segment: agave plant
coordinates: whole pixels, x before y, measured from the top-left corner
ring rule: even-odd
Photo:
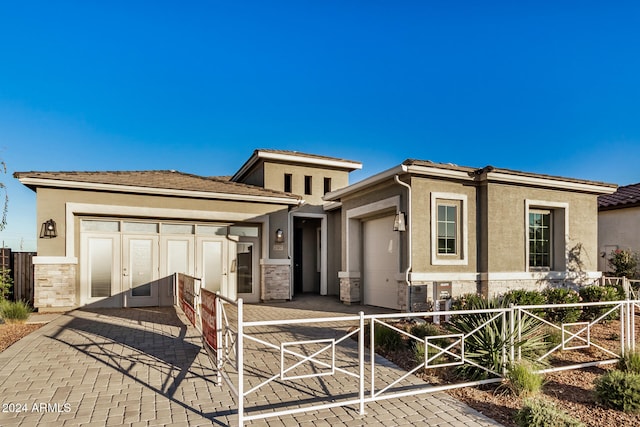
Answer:
[[[457,373],[465,379],[474,380],[488,379],[494,375],[490,371],[500,375],[512,363],[510,347],[513,342],[515,357],[520,356],[522,361],[534,363],[547,347],[545,341],[546,333],[542,323],[535,318],[527,317],[520,320],[520,336],[516,327],[511,332],[508,317],[504,320],[502,314],[494,312],[488,312],[453,315],[446,327],[453,333],[464,334],[465,360],[472,362],[459,366]],[[481,310],[502,308],[506,302],[495,299],[476,298],[467,309],[472,310]]]

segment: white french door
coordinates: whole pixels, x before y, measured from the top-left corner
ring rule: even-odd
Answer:
[[[202,287],[212,292],[219,292],[224,296],[231,299],[235,299],[237,294],[236,289],[236,277],[237,263],[235,255],[236,251],[236,242],[225,237],[196,237],[196,247],[198,253],[196,267],[196,276],[202,279]]]
[[[81,255],[83,262],[81,273],[81,288],[80,305],[96,304],[102,306],[111,306],[118,307],[122,306],[121,285],[121,270],[120,266],[121,258],[121,244],[119,235],[92,234],[86,233],[81,236]]]
[[[124,235],[122,244],[123,258],[122,269],[124,297],[124,307],[158,306],[158,285],[157,281],[158,277],[158,236],[140,236]]]

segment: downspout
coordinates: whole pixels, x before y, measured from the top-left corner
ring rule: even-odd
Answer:
[[[409,275],[412,269],[412,240],[411,236],[412,232],[411,225],[412,193],[410,185],[405,183],[400,180],[398,175],[395,175],[395,180],[398,184],[403,186],[407,188],[408,197],[407,198],[407,213],[406,226],[408,254],[407,261],[408,264],[405,273],[405,281],[407,288],[407,312],[412,312],[411,305],[410,284]],[[406,168],[403,164],[403,168],[406,173]]]

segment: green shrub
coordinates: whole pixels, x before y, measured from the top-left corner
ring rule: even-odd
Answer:
[[[583,427],[584,424],[556,408],[556,406],[549,402],[540,400],[525,401],[521,410],[516,413],[515,420],[518,425],[524,427]]]
[[[507,386],[514,395],[525,398],[538,394],[541,390],[544,383],[544,375],[535,372],[533,366],[527,363],[516,363],[511,365],[507,372],[506,378],[507,380]]]
[[[465,358],[486,369],[470,364],[461,365],[455,370],[461,377],[472,380],[486,379],[493,375],[485,369],[500,373],[511,362],[503,358],[503,349],[507,349],[507,358],[509,353],[508,349],[512,340],[516,351],[520,353],[522,360],[532,362],[547,349],[547,345],[544,341],[545,332],[540,321],[530,317],[526,317],[522,320],[521,329],[521,339],[518,341],[517,330],[512,334],[509,330],[509,322],[503,322],[502,316],[495,313],[471,313],[473,314],[453,315],[447,327],[451,333],[465,334]],[[495,299],[489,300],[482,298],[474,298],[471,304],[467,300],[467,309],[474,310],[500,308],[502,301]]]
[[[13,280],[10,269],[0,268],[0,301],[5,300],[9,297],[13,283]]]
[[[628,250],[621,250],[619,249],[614,251],[610,254],[611,256],[608,262],[613,269],[613,275],[616,277],[626,277],[632,279],[636,276],[638,264],[638,254]]]
[[[520,305],[540,305],[545,304],[546,300],[543,294],[539,291],[531,290],[533,291],[527,290],[518,289],[516,290],[512,290],[506,293],[502,297],[504,307],[505,306],[509,306],[509,304]]]
[[[428,337],[434,337],[446,334],[442,329],[435,325],[430,323],[424,323],[420,324],[417,324],[411,327],[409,332],[413,335],[421,339]],[[425,346],[424,342],[416,342],[414,339],[413,343],[414,355],[417,361],[424,364],[425,358]],[[434,338],[428,342],[440,348],[446,348],[451,342],[451,340],[446,338]],[[430,357],[440,352],[441,350],[429,346],[428,355]],[[443,355],[430,362],[432,364],[440,363],[446,359],[448,359],[447,355]]]
[[[388,351],[394,351],[399,349],[402,345],[402,338],[400,333],[381,324],[376,324],[375,329],[374,337],[376,345],[380,348],[382,348]]]
[[[579,293],[583,303],[595,302],[616,301],[625,300],[624,292],[619,288],[612,286],[606,286],[590,285],[580,289]],[[582,320],[588,321],[592,321],[602,316],[614,306],[608,305],[606,306],[591,306],[583,307],[582,316]],[[604,320],[611,320],[619,317],[619,311],[614,311]]]
[[[599,401],[605,406],[618,410],[631,413],[640,413],[640,374],[628,372],[623,372],[618,370],[614,370],[603,375],[594,381],[595,387],[594,391]]]
[[[485,300],[483,296],[478,294],[468,293],[455,298],[452,301],[452,310],[473,310],[482,305]]]
[[[640,350],[628,350],[622,355],[621,355],[617,364],[617,368],[621,371],[631,373],[640,374]]]
[[[0,302],[0,316],[4,321],[8,323],[17,322],[23,322],[28,319],[29,316],[32,311],[32,309],[26,302],[22,301],[12,302],[5,300]]]
[[[564,288],[548,288],[543,291],[546,304],[569,304],[578,303],[581,301],[579,293],[575,290]],[[580,317],[582,311],[580,307],[572,307],[568,308],[551,308],[546,310],[545,317],[549,322],[557,324],[577,322]]]

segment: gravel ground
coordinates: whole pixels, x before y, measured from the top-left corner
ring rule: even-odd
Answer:
[[[20,339],[35,330],[36,330],[42,326],[42,324],[9,323],[0,323],[0,352],[1,352]]]

